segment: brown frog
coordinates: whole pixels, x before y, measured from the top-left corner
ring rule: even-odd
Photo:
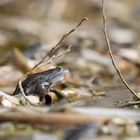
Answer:
[[[69,70],[65,68],[59,66],[57,67],[56,68],[45,71],[44,72],[36,73],[28,77],[22,82],[22,86],[24,91],[26,95],[32,95],[34,94],[39,96],[40,97],[40,101],[42,101],[44,99],[45,93],[46,95],[49,91],[50,92],[51,87],[64,79],[64,75],[68,74],[69,72]],[[17,86],[14,92],[14,96],[15,95],[20,93],[19,87]]]

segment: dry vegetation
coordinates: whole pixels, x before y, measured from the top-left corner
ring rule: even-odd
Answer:
[[[137,0],[132,2],[131,0],[126,1],[116,0],[101,1],[95,0],[91,1],[87,0],[51,0],[36,0],[28,1],[6,0],[0,3],[0,94],[0,138],[5,139],[17,139],[21,138],[26,139],[46,139],[80,140],[93,139],[100,140],[121,138],[128,139],[139,139],[140,125],[140,113],[139,109],[140,99],[139,77],[140,63],[139,59],[140,47],[139,34],[140,36],[139,23],[140,19],[139,15],[140,9],[140,2]]]

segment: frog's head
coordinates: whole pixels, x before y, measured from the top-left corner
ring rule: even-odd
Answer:
[[[53,69],[51,69],[48,80],[53,84],[57,83],[58,82],[63,80],[65,75],[69,73],[69,70],[66,68],[64,68],[59,66]]]

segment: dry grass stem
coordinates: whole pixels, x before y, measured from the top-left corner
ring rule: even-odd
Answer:
[[[57,112],[47,113],[40,113],[33,111],[29,111],[28,108],[26,112],[26,108],[22,108],[18,107],[19,108],[14,107],[16,108],[9,108],[9,111],[5,110],[8,112],[4,113],[0,113],[0,122],[9,122],[29,124],[42,124],[46,125],[46,124],[50,125],[57,124],[66,125],[67,127],[68,123],[70,125],[83,123],[92,122],[97,122],[102,123],[109,119],[109,118],[104,116],[99,117],[91,115],[82,114],[78,113],[61,113]]]
[[[39,68],[48,64],[52,63],[53,60],[58,58],[59,57],[60,57],[70,52],[71,50],[71,45],[69,45],[66,50],[61,53],[57,54],[59,55],[54,55],[50,57],[48,61],[45,63],[45,62],[41,64],[39,64],[41,65],[37,67]]]
[[[137,101],[128,101],[128,103],[124,103],[124,104],[117,106],[120,107],[127,107],[136,105],[140,105],[140,101],[139,100]]]
[[[25,93],[22,87],[22,83],[21,80],[19,80],[18,85],[21,93],[24,98],[29,104],[34,106],[38,106],[40,104],[36,105],[38,104],[35,104],[29,100],[25,94]]]
[[[105,7],[105,2],[106,1],[102,0],[102,12],[103,16],[102,14],[103,20],[103,30],[105,37],[106,42],[109,53],[109,55],[111,59],[113,65],[121,80],[127,88],[133,95],[135,98],[136,96],[136,99],[140,100],[140,99],[137,95],[137,94],[128,84],[123,77],[120,70],[118,69],[120,68],[118,68],[113,55],[111,49],[110,41],[108,36],[106,24],[106,20]]]
[[[52,47],[52,49],[47,53],[46,54],[33,68],[31,71],[36,70],[34,69],[38,68],[39,65],[43,63],[48,56],[53,57],[52,54],[55,50],[59,49],[61,46],[60,47],[61,44],[64,40],[65,39],[79,27],[81,26],[84,21],[89,20],[86,18],[84,18],[81,20],[80,21],[76,26],[76,27],[72,29],[67,33],[62,36],[62,37],[54,47]]]

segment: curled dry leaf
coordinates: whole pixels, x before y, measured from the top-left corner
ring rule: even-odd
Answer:
[[[0,92],[0,104],[5,107],[10,107],[17,106],[22,104],[26,105],[27,104],[24,98],[21,98],[21,95],[14,97],[15,96],[11,96],[1,91]],[[39,104],[40,103],[39,98],[38,96],[30,95],[25,97],[29,100],[31,101],[29,102],[32,102],[34,104]]]
[[[27,98],[27,99],[34,104],[36,104],[36,105],[40,103],[39,97],[34,95],[30,95],[25,97]]]
[[[60,98],[60,97],[57,93],[53,92],[50,92],[46,94],[45,97],[45,104],[47,105],[52,104],[59,100]]]
[[[30,105],[39,106],[41,104],[39,100],[39,97],[34,95],[29,95],[25,97],[27,98],[23,97],[23,95],[22,94],[19,94],[14,96],[15,97],[18,99],[19,104],[25,106],[26,105]]]
[[[52,104],[63,98],[65,98],[67,101],[72,102],[83,99],[91,99],[93,96],[93,94],[89,91],[83,88],[75,89],[77,88],[69,88],[71,89],[66,89],[59,91],[55,90],[52,92],[50,92],[45,95],[45,104],[47,105]]]
[[[81,99],[91,99],[93,97],[91,93],[89,93],[86,89],[82,88],[77,89],[73,88],[69,89],[67,89],[61,90],[60,94],[69,101],[71,102]]]

